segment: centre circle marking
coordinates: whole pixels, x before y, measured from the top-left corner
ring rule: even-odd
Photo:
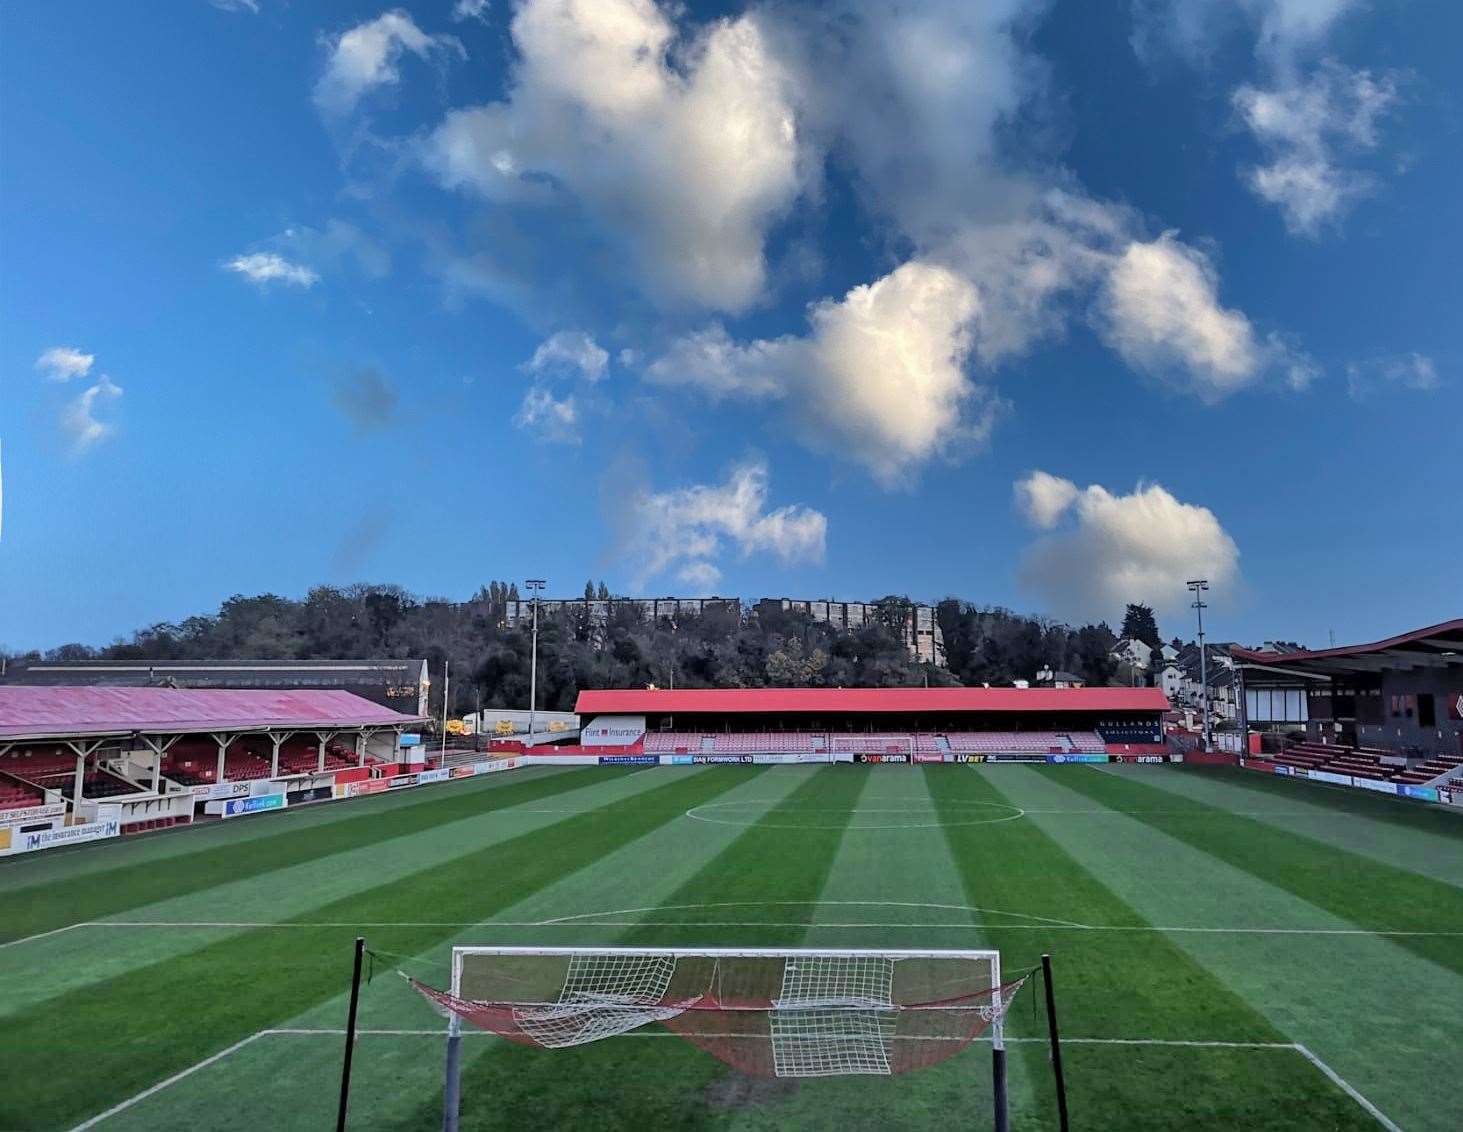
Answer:
[[[919,829],[995,824],[1025,817],[1026,811],[1009,803],[970,800],[947,802],[945,806],[972,807],[987,810],[1004,811],[995,815],[941,820],[934,802],[928,798],[888,799],[901,805],[830,807],[786,805],[784,800],[761,799],[708,803],[685,810],[685,817],[701,822],[741,827],[800,830],[837,829],[853,831]],[[905,815],[912,820],[880,820],[890,815]],[[847,820],[836,820],[832,815],[847,815]],[[874,821],[860,820],[860,815],[870,815]],[[797,815],[808,815],[810,820],[797,820]],[[774,820],[783,816],[792,820]]]

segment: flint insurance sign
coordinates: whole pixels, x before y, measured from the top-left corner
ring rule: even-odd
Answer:
[[[586,747],[599,746],[625,746],[639,741],[645,736],[645,715],[601,715],[596,717],[581,731],[581,744]]]

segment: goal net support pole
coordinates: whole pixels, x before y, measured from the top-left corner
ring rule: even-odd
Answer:
[[[450,993],[410,980],[448,1018],[443,1113],[443,1132],[458,1130],[462,1020],[516,1042],[543,1049],[566,1048],[625,1034],[654,1022],[748,1075],[792,1078],[849,1075],[891,1075],[933,1065],[958,1053],[990,1029],[992,1044],[993,1124],[997,1132],[1009,1129],[1003,1016],[1027,976],[1003,984],[997,951],[878,950],[459,947],[453,951]]]

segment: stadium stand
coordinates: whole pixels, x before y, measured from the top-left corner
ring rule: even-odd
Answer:
[[[1441,755],[1430,758],[1403,772],[1394,775],[1392,780],[1400,784],[1417,785],[1430,782],[1445,774],[1451,774],[1463,766],[1463,754],[1457,755]]]
[[[918,754],[965,753],[1051,754],[1103,753],[1107,746],[1096,732],[993,731],[989,732],[875,732],[871,733],[833,732],[761,732],[739,733],[657,732],[646,734],[644,750],[649,754],[746,754],[779,753],[914,753]]]
[[[31,807],[43,803],[44,793],[35,787],[0,773],[0,810]]]

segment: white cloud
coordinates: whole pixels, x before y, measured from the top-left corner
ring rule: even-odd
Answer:
[[[451,112],[429,140],[422,157],[444,186],[469,189],[496,204],[569,198],[583,208],[638,270],[649,291],[668,304],[740,310],[760,296],[767,276],[763,243],[769,226],[791,206],[806,184],[787,71],[769,49],[756,15],[714,21],[682,44],[668,14],[651,0],[525,0],[511,22],[517,57],[507,100]]]
[[[601,381],[608,373],[609,355],[588,333],[578,330],[558,331],[540,344],[525,368],[528,372],[541,376],[561,376],[576,377],[591,382]]]
[[[637,586],[670,569],[676,569],[681,580],[690,584],[711,585],[721,577],[713,561],[729,547],[745,558],[753,554],[772,554],[782,565],[822,561],[825,551],[827,520],[821,512],[796,504],[768,511],[769,471],[765,461],[755,460],[734,467],[722,485],[702,484],[661,493],[638,490],[629,502],[625,520],[630,544],[641,559],[636,566]]]
[[[1033,526],[1043,530],[1051,530],[1064,513],[1077,499],[1079,492],[1075,484],[1070,481],[1037,469],[1024,479],[1016,482],[1014,492],[1017,507]]]
[[[257,15],[260,10],[259,0],[210,0],[211,5],[219,10],[227,12],[246,12]]]
[[[1410,352],[1393,356],[1352,363],[1346,367],[1349,393],[1353,399],[1360,400],[1372,394],[1392,389],[1398,389],[1419,392],[1431,392],[1440,387],[1441,381],[1433,359],[1420,353]]]
[[[318,273],[305,265],[292,262],[274,252],[260,252],[236,256],[225,264],[225,269],[242,275],[251,282],[262,287],[276,282],[305,287],[313,286],[319,279]]]
[[[783,373],[784,351],[795,347],[796,339],[759,340],[744,344],[736,342],[719,322],[674,340],[665,353],[646,367],[645,374],[653,382],[664,385],[691,385],[717,399],[730,396],[754,398],[776,398],[787,394],[787,375]]]
[[[1351,70],[1329,62],[1303,80],[1295,80],[1268,90],[1246,85],[1235,91],[1234,103],[1269,160],[1247,171],[1247,180],[1254,193],[1280,209],[1289,232],[1313,237],[1342,216],[1349,206],[1370,190],[1373,181],[1367,173],[1343,166],[1338,157],[1343,150],[1362,151],[1377,145],[1377,122],[1397,101],[1395,81],[1389,77],[1376,78],[1364,70]]]
[[[123,390],[112,382],[107,376],[101,375],[94,384],[82,392],[64,408],[61,419],[62,429],[71,436],[73,454],[80,455],[113,433],[116,427],[97,418],[99,402],[113,401],[121,397]]]
[[[1205,507],[1182,502],[1158,484],[1140,485],[1130,495],[1116,495],[1096,484],[1080,490],[1068,481],[1057,481],[1071,490],[1075,502],[1062,509],[1073,516],[1066,528],[1038,539],[1024,555],[1019,573],[1023,585],[1041,596],[1055,616],[1112,617],[1128,602],[1144,602],[1161,611],[1177,611],[1187,603],[1186,581],[1206,577],[1218,591],[1239,580],[1239,549],[1213,513]]]
[[[1105,338],[1132,366],[1160,376],[1181,368],[1191,375],[1201,396],[1220,396],[1251,381],[1260,367],[1260,351],[1250,321],[1240,312],[1219,305],[1217,272],[1205,254],[1178,241],[1171,232],[1152,242],[1132,242],[1117,259],[1105,283],[1099,306],[1099,324]]]
[[[528,390],[514,419],[515,426],[532,434],[536,439],[556,443],[579,444],[579,412],[573,395],[557,400],[549,390],[537,386]]]
[[[451,13],[452,20],[458,22],[470,19],[477,19],[486,23],[489,0],[456,0]]]
[[[913,468],[964,440],[981,439],[989,426],[988,414],[971,419],[966,410],[980,402],[982,390],[965,375],[964,367],[972,348],[971,326],[980,306],[974,286],[957,273],[935,264],[912,260],[871,284],[855,287],[841,300],[824,300],[809,307],[809,334],[739,344],[715,326],[681,340],[646,370],[653,382],[694,385],[714,395],[786,399],[798,434],[812,447],[836,452],[866,467],[885,485],[896,484]]]
[[[303,263],[311,273],[318,274],[321,270],[330,271],[349,265],[368,278],[379,279],[390,273],[391,255],[384,246],[354,223],[336,218],[331,218],[319,229],[304,225],[293,225],[269,242],[281,249],[284,256]]]
[[[400,79],[399,63],[404,52],[429,60],[446,49],[464,55],[460,43],[452,36],[432,36],[421,31],[405,11],[397,8],[348,30],[328,42],[329,55],[325,70],[314,91],[315,104],[325,114],[338,117],[349,113],[365,93],[377,87],[397,84]]]
[[[1132,241],[1114,261],[1102,287],[1094,315],[1100,334],[1130,365],[1212,402],[1277,372],[1292,388],[1304,388],[1317,372],[1312,361],[1275,334],[1262,339],[1243,312],[1223,307],[1218,300],[1218,275],[1205,254],[1166,233],[1153,242]]]
[[[48,379],[59,382],[65,382],[77,377],[85,377],[91,369],[96,357],[69,346],[59,346],[48,349],[40,355],[35,364],[36,368],[44,372]]]
[[[710,590],[717,586],[723,576],[721,570],[711,563],[704,561],[692,561],[676,571],[676,577],[682,583],[688,586],[704,590]]]
[[[1339,221],[1354,202],[1372,190],[1374,177],[1345,163],[1348,157],[1377,147],[1377,123],[1398,101],[1395,77],[1347,67],[1331,59],[1316,60],[1343,16],[1364,6],[1360,0],[1168,0],[1145,0],[1137,6],[1134,44],[1141,56],[1151,57],[1154,43],[1169,44],[1194,61],[1206,61],[1236,26],[1252,34],[1257,79],[1237,87],[1232,96],[1234,106],[1264,154],[1264,161],[1241,169],[1242,178],[1256,195],[1279,209],[1288,232],[1314,238]]]

